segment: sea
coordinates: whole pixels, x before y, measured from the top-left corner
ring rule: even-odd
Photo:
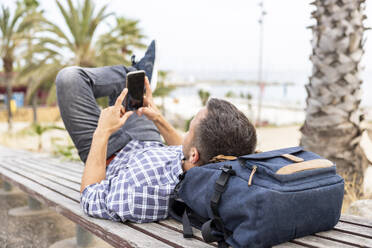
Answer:
[[[196,77],[192,72],[185,73],[183,79],[178,78],[178,81],[188,82],[177,87],[165,100],[167,111],[177,113],[187,119],[193,116],[198,109],[202,107],[198,92],[200,90],[208,91],[211,97],[226,99],[234,104],[255,122],[258,121],[274,125],[298,124],[304,122],[307,94],[304,86],[308,84],[310,72],[302,71],[294,71],[292,72],[273,72],[264,74],[263,81],[268,83],[264,86],[262,93],[262,106],[259,114],[259,97],[261,89],[258,85],[252,82],[257,80],[256,74],[246,72],[236,73],[227,72],[211,73],[198,73]],[[362,95],[361,107],[367,111],[366,115],[369,116],[372,109],[372,71],[366,71],[361,73],[363,96]],[[238,96],[250,94],[253,99],[247,100]]]

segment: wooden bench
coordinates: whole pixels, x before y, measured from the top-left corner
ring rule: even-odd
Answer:
[[[128,223],[118,223],[106,220],[92,218],[84,214],[79,206],[80,192],[80,181],[83,170],[83,164],[79,163],[63,162],[45,155],[36,154],[24,151],[14,150],[0,146],[0,178],[15,186],[77,224],[115,247],[214,247],[218,245],[203,242],[200,231],[194,229],[196,238],[190,239],[184,239],[182,233],[182,225],[171,219],[159,222],[142,224]],[[326,248],[335,247],[372,247],[372,221],[353,216],[343,215],[340,221],[333,230],[300,238],[275,247],[322,247]]]

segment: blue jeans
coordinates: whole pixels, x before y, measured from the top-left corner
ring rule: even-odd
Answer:
[[[109,66],[97,68],[68,67],[61,70],[58,74],[56,78],[57,99],[61,116],[65,126],[77,149],[81,160],[85,163],[89,152],[92,140],[93,134],[96,128],[100,114],[100,110],[95,99],[100,97],[109,96],[111,105],[114,103],[117,97],[125,87],[126,83],[126,75],[129,69],[121,65]],[[107,159],[121,149],[132,139],[143,141],[162,141],[158,130],[152,121],[148,120],[145,116],[140,117],[133,113],[122,128],[110,136],[108,143],[107,154]]]

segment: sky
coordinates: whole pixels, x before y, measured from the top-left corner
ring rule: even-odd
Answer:
[[[154,38],[158,41],[159,69],[170,70],[182,73],[216,75],[248,75],[250,80],[257,78],[259,50],[259,26],[258,21],[260,13],[259,0],[182,0],[137,0],[133,1],[121,0],[101,0],[95,1],[98,7],[108,4],[108,10],[118,16],[123,16],[140,20],[140,26],[148,38],[145,42],[149,43]],[[264,0],[264,7],[267,14],[264,19],[263,66],[264,79],[273,80],[284,80],[292,78],[296,79],[296,74],[301,75],[299,80],[305,81],[311,70],[311,65],[309,58],[311,51],[311,30],[306,28],[315,22],[309,17],[313,7],[308,0]],[[54,0],[39,0],[47,15],[58,24],[62,24],[62,20]],[[367,40],[365,47],[366,51],[363,62],[366,65],[372,60],[372,40]],[[372,26],[372,7],[367,5],[366,15],[371,17],[364,23],[368,26]],[[107,32],[108,28],[107,24],[103,24],[98,28],[98,33]],[[5,0],[5,5],[12,5],[15,1]],[[372,62],[371,67],[365,66],[367,70],[372,71]],[[144,53],[140,51],[136,57],[140,57]],[[107,20],[108,24],[113,22],[113,18]],[[366,34],[367,38],[371,35],[369,30]]]

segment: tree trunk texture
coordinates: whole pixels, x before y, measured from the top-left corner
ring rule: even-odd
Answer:
[[[363,21],[366,17],[363,13],[365,8],[364,0],[317,0],[311,3],[317,7],[312,13],[312,17],[316,20],[316,24],[311,27],[313,34],[312,46],[313,50],[310,60],[313,64],[313,71],[306,86],[307,96],[306,120],[301,129],[302,134],[301,143],[305,148],[321,155],[333,161],[337,164],[338,173],[344,177],[347,183],[352,183],[358,196],[362,196],[363,175],[369,163],[362,146],[360,144],[363,131],[360,125],[363,117],[359,107],[361,100],[361,80],[359,74],[361,70],[360,61],[364,52],[363,47],[364,43],[363,34],[365,29]]]
[[[3,59],[3,66],[5,74],[5,82],[6,88],[7,102],[8,122],[8,131],[11,131],[12,129],[12,116],[11,107],[10,103],[12,98],[12,84],[13,62],[11,58],[5,57]]]
[[[33,118],[33,122],[35,125],[38,121],[37,116],[37,100],[38,94],[37,94],[38,92],[36,91],[33,96],[32,99],[32,104]]]

